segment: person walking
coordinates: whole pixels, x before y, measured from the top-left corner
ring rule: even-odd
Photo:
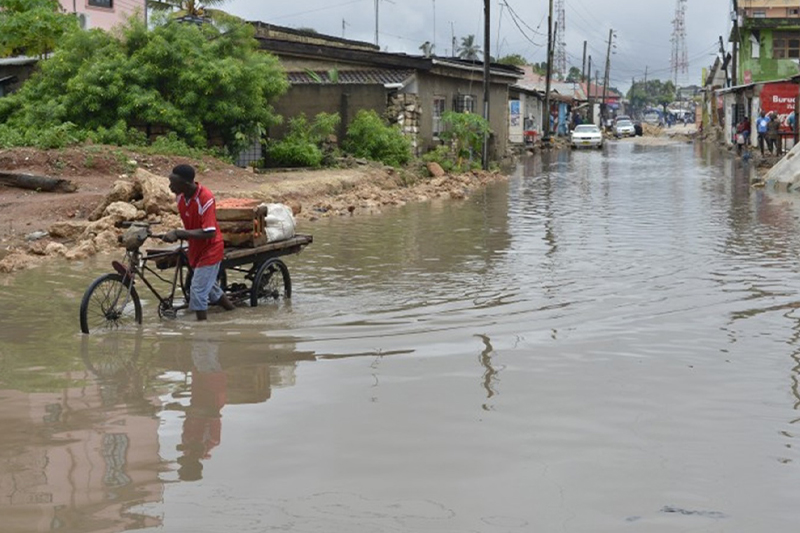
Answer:
[[[768,126],[770,119],[765,116],[765,112],[762,110],[759,114],[759,116],[756,121],[756,127],[758,143],[758,146],[762,156],[764,155],[764,145],[767,140]]]
[[[209,303],[219,305],[227,310],[234,310],[234,306],[216,282],[224,252],[223,238],[216,218],[215,199],[210,190],[195,181],[195,169],[189,165],[183,164],[174,167],[169,177],[169,189],[176,195],[179,213],[185,229],[168,231],[163,237],[164,242],[174,242],[180,239],[188,240],[188,259],[193,272],[190,294],[189,309],[195,312],[198,320],[206,320]]]
[[[769,117],[769,122],[767,125],[767,139],[770,153],[779,156],[781,155],[782,150],[780,134],[780,121],[776,112],[772,112]]]

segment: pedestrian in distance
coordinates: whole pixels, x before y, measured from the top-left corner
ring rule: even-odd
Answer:
[[[767,138],[770,154],[780,156],[782,151],[780,133],[780,126],[781,124],[778,116],[776,112],[772,112],[769,116],[769,121],[767,125]]]
[[[196,313],[197,320],[206,320],[209,303],[219,305],[227,310],[234,310],[234,306],[218,285],[217,279],[224,252],[224,245],[221,232],[216,218],[215,199],[210,190],[195,181],[195,171],[192,166],[183,164],[174,167],[169,177],[171,191],[176,194],[179,213],[184,226],[184,230],[173,230],[165,234],[163,238],[164,242],[175,242],[180,239],[188,241],[188,259],[193,271],[190,293],[189,309]]]
[[[770,119],[765,116],[765,112],[763,110],[759,113],[759,117],[756,121],[756,127],[758,143],[758,146],[762,156],[764,155],[764,149],[767,138],[768,126]]]
[[[735,138],[737,149],[737,153],[741,155],[744,148],[749,142],[751,127],[750,121],[748,117],[743,117],[736,129],[736,138]]]

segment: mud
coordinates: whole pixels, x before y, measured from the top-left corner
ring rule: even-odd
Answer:
[[[272,172],[260,174],[209,158],[199,161],[180,157],[148,156],[105,147],[90,146],[57,151],[40,151],[29,149],[0,151],[0,168],[68,178],[79,187],[74,194],[43,193],[0,187],[0,273],[8,273],[39,265],[52,255],[80,261],[97,253],[116,250],[121,221],[144,220],[160,224],[159,231],[181,226],[165,176],[175,164],[191,163],[198,171],[197,181],[210,188],[218,198],[243,197],[290,205],[298,220],[310,223],[323,217],[371,215],[412,202],[437,200],[464,200],[476,189],[506,177],[499,173],[473,172],[457,176],[422,177],[426,169],[398,169],[362,162],[347,168]]]

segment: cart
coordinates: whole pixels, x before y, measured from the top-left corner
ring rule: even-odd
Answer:
[[[149,225],[141,224],[130,229],[122,240],[126,253],[124,262],[112,261],[114,272],[102,275],[89,286],[83,296],[79,312],[81,331],[86,334],[101,330],[109,330],[142,323],[142,307],[137,288],[143,285],[152,292],[158,302],[157,311],[160,318],[175,318],[180,310],[187,309],[193,272],[188,262],[186,243],[163,248],[149,249],[142,252],[141,247],[147,238],[160,236],[151,233]],[[225,248],[218,280],[222,289],[234,303],[255,306],[291,298],[292,286],[289,270],[281,257],[298,253],[314,241],[312,235],[298,234],[291,238],[249,248]]]

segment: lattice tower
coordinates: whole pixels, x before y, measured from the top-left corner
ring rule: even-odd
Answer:
[[[671,63],[671,69],[673,76],[673,82],[677,86],[679,73],[687,74],[689,65],[687,48],[686,43],[686,27],[685,20],[687,0],[676,0],[676,8],[675,17],[673,20],[673,31],[671,39],[672,46]]]
[[[566,27],[565,22],[566,18],[565,13],[565,0],[557,0],[556,8],[557,10],[557,35],[554,58],[554,69],[557,76],[562,80],[566,78],[567,74],[567,61],[566,44],[565,31]]]

